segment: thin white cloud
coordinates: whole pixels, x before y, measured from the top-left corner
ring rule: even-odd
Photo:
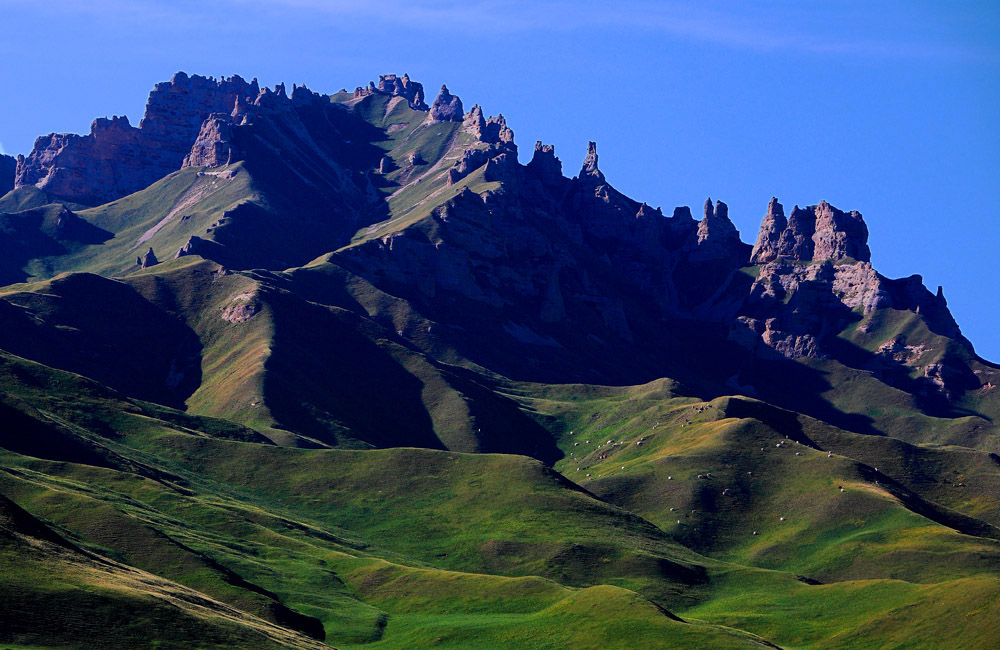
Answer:
[[[227,0],[238,5],[265,10],[306,13],[319,17],[381,21],[365,25],[375,33],[382,23],[427,28],[476,29],[483,33],[498,35],[508,32],[538,31],[567,32],[591,29],[628,29],[755,52],[787,52],[858,57],[939,59],[1000,58],[997,50],[977,51],[967,44],[945,41],[929,42],[925,39],[906,40],[904,36],[884,33],[872,38],[854,38],[834,33],[824,33],[795,23],[795,18],[789,18],[792,9],[798,9],[801,23],[811,12],[793,3],[766,3],[722,10],[707,8],[705,3],[682,0],[619,0],[615,2],[578,0],[494,0],[488,3],[469,0],[446,0],[358,2],[351,0]]]
[[[2,142],[0,142],[0,155],[6,155],[6,150],[5,150]]]
[[[1000,50],[942,38],[934,40],[881,31],[876,36],[862,37],[823,32],[812,26],[821,10],[791,2],[737,3],[715,10],[710,3],[687,0],[572,0],[380,0],[374,3],[355,0],[216,0],[209,7],[193,0],[89,0],[83,4],[74,0],[50,0],[27,11],[96,16],[105,24],[161,25],[177,28],[199,29],[206,24],[219,31],[266,30],[271,21],[328,22],[332,27],[377,35],[384,27],[425,29],[462,34],[502,36],[506,34],[543,31],[564,33],[591,30],[629,30],[745,51],[827,55],[888,59],[1000,60]],[[20,0],[0,0],[0,6],[26,11]],[[862,24],[867,14],[862,11],[853,16]]]

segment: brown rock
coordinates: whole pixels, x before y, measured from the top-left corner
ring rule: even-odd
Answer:
[[[375,91],[405,98],[412,109],[417,110],[429,110],[425,100],[424,90],[421,83],[413,81],[405,73],[401,78],[394,74],[380,75],[378,86],[370,86]],[[357,89],[354,96],[359,96]]]
[[[181,167],[199,135],[204,121],[213,113],[229,113],[239,97],[253,97],[258,91],[256,80],[248,83],[238,76],[219,80],[197,76],[188,76],[181,71],[170,82],[157,84],[149,95],[145,115],[138,128],[132,127],[124,116],[95,120],[88,135],[54,134],[37,139],[31,153],[17,165],[15,186],[33,185],[62,198],[90,204],[104,203],[141,189]]]
[[[713,207],[710,197],[706,202],[704,208],[704,217],[698,224],[695,243],[696,247],[691,256],[692,261],[701,262],[713,259],[730,259],[737,263],[742,264],[747,246],[740,240],[739,232],[728,216],[728,207],[723,201],[717,201]]]
[[[588,177],[604,182],[604,176],[598,167],[598,156],[595,142],[591,141],[588,144],[588,150],[580,174],[580,178]]]
[[[489,118],[486,122],[482,137],[482,141],[490,143],[514,143],[514,132],[509,128],[503,115],[499,114]]]
[[[860,261],[870,261],[870,253],[867,243],[868,231],[861,214],[855,211],[844,213],[824,201],[817,205],[804,208],[794,207],[790,216],[786,221],[780,204],[772,197],[751,256],[751,264],[763,264],[779,259],[799,261],[812,261],[853,259]]]
[[[864,262],[870,261],[870,251],[867,244],[868,230],[860,213],[856,211],[845,213],[823,201],[815,207],[816,223],[813,237],[814,247],[813,260],[829,259],[836,260],[849,258]]]
[[[779,252],[779,244],[782,232],[787,228],[787,220],[784,214],[783,208],[776,198],[772,197],[766,214],[762,222],[756,243],[751,254],[751,264],[763,264],[777,259]]]
[[[558,157],[555,156],[553,145],[543,145],[541,141],[536,141],[532,160],[528,163],[527,168],[534,173],[539,180],[544,184],[552,186],[557,184],[563,180],[562,169],[562,164]]]
[[[226,114],[217,113],[210,116],[203,124],[200,132],[191,150],[183,161],[182,167],[202,166],[207,167],[217,167],[234,162],[240,158],[233,150],[231,123],[231,117]]]
[[[432,122],[438,122],[455,121],[460,122],[464,120],[464,112],[461,100],[458,96],[451,95],[446,85],[442,85],[441,90],[430,109],[428,120]]]
[[[464,116],[463,123],[463,128],[474,134],[477,139],[483,140],[486,132],[486,121],[481,108],[478,104],[474,104],[469,113]]]
[[[157,265],[159,262],[154,253],[154,252],[151,246],[146,253],[141,258],[137,258],[137,263],[144,269]]]

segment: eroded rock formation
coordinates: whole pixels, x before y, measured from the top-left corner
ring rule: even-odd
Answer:
[[[442,85],[439,94],[431,106],[429,111],[428,120],[434,122],[442,122],[451,121],[462,122],[464,119],[464,112],[461,100],[458,96],[450,94],[446,85]]]
[[[238,98],[253,98],[259,93],[256,80],[249,83],[237,76],[218,80],[180,72],[169,82],[157,84],[149,95],[145,116],[138,127],[133,127],[125,116],[95,119],[88,135],[52,134],[38,138],[31,153],[17,163],[15,186],[32,185],[64,199],[90,204],[104,203],[139,190],[180,168],[199,136],[204,121],[213,113],[230,113]]]

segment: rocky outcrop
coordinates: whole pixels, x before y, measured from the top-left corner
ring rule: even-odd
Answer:
[[[555,156],[553,145],[543,145],[541,141],[537,141],[535,145],[533,156],[527,167],[542,183],[549,186],[553,186],[559,183],[563,180],[562,169],[562,164],[559,158]]]
[[[417,110],[429,110],[425,100],[424,89],[421,83],[412,81],[405,72],[402,77],[392,74],[380,75],[378,85],[374,87],[377,92],[405,98],[412,109]]]
[[[782,233],[786,230],[788,222],[784,214],[783,207],[776,198],[772,197],[766,214],[762,222],[757,239],[751,254],[751,264],[758,264],[766,263],[777,259],[779,255],[779,246]]]
[[[192,255],[196,255],[222,263],[229,260],[224,247],[216,242],[196,236],[191,236],[185,244],[179,248],[174,257],[175,259]]]
[[[250,83],[237,76],[218,80],[180,72],[169,82],[157,84],[149,96],[144,117],[138,127],[133,127],[125,116],[94,120],[89,135],[52,134],[38,138],[31,153],[18,162],[15,180],[15,186],[33,185],[61,198],[88,204],[100,204],[140,190],[181,167],[199,136],[204,121],[213,113],[230,113],[238,98],[253,98],[258,92],[256,80]]]
[[[145,254],[140,257],[137,257],[136,263],[143,269],[149,268],[158,264],[159,262],[155,255],[152,247],[150,247]]]
[[[794,207],[789,218],[785,219],[781,204],[772,197],[751,256],[751,264],[764,264],[779,259],[807,262],[812,261],[851,259],[864,262],[870,260],[870,253],[867,243],[868,231],[861,214],[855,211],[844,213],[824,201],[817,205],[804,208]]]
[[[235,162],[240,159],[238,152],[234,151],[231,128],[232,120],[230,115],[217,113],[212,115],[203,123],[197,139],[182,163],[182,167],[202,166],[207,167],[217,167]]]
[[[110,118],[99,118],[92,123],[89,135],[51,134],[37,138],[31,153],[17,163],[15,186],[33,185],[51,194],[74,201],[91,204],[99,204],[138,190],[166,174],[179,168],[180,164],[165,169],[148,163],[149,151],[137,128],[132,127],[125,116]]]
[[[603,174],[598,167],[598,156],[595,142],[591,141],[588,144],[588,149],[579,176],[582,179],[587,179],[603,183],[605,179]]]
[[[497,116],[493,116],[486,120],[481,136],[481,140],[488,143],[514,143],[514,132],[509,128],[503,115],[499,113]]]
[[[17,163],[17,159],[11,156],[0,154],[0,196],[2,196],[14,188],[14,181]]]
[[[691,255],[692,261],[699,262],[721,259],[727,259],[741,265],[746,258],[748,246],[742,242],[737,229],[728,216],[728,205],[719,200],[713,205],[711,198],[706,201],[704,208],[704,217],[698,224],[696,234],[695,247]]]
[[[746,328],[760,336],[764,345],[787,357],[822,356],[818,342],[840,331],[861,314],[865,316],[882,308],[918,313],[932,332],[959,341],[965,341],[950,311],[939,286],[937,295],[927,291],[919,275],[893,281],[876,272],[870,262],[834,261],[829,259],[808,265],[780,259],[762,265],[744,304],[737,329]],[[746,341],[739,332],[733,339]]]
[[[453,185],[473,171],[484,165],[489,160],[491,153],[489,149],[475,148],[470,148],[463,152],[461,158],[457,161],[453,167],[448,170],[448,184]]]
[[[483,140],[486,129],[486,121],[482,109],[478,104],[474,104],[471,110],[463,117],[463,128],[471,133],[479,140]]]
[[[442,85],[439,94],[431,106],[427,120],[433,122],[444,122],[451,121],[460,122],[464,121],[464,111],[460,97],[450,94],[446,85]]]

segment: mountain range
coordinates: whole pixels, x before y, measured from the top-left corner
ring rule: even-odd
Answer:
[[[332,94],[180,73],[153,88],[138,127],[125,117],[97,118],[88,133],[39,136],[28,156],[0,157],[0,571],[0,643],[10,647],[485,648],[993,648],[1000,609],[1000,366],[980,358],[951,315],[941,286],[929,291],[919,276],[889,279],[872,267],[865,218],[822,201],[789,209],[771,197],[752,245],[743,241],[722,201],[664,211],[616,191],[601,170],[593,141],[571,178],[552,147],[537,141],[526,165],[505,119],[466,105],[444,85],[430,103],[422,85],[403,74]]]

